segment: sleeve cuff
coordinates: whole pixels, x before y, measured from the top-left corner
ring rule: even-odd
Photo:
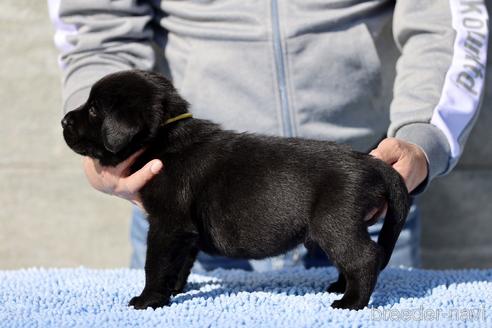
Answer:
[[[431,124],[427,123],[414,123],[403,126],[395,132],[395,138],[417,145],[422,149],[427,159],[428,169],[428,176],[410,195],[417,195],[425,191],[430,183],[435,177],[447,174],[451,168],[449,164],[450,154],[450,146],[444,134],[438,128]]]

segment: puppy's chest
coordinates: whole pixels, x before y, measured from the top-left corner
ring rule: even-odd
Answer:
[[[157,175],[142,188],[140,192],[144,207],[149,214],[161,215],[165,212],[172,212],[176,211],[181,213],[189,211],[192,196],[190,183],[189,179],[170,176],[164,172]]]

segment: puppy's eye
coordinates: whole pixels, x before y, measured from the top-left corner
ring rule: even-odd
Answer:
[[[92,118],[97,118],[98,114],[94,106],[91,106],[89,109],[89,116]]]

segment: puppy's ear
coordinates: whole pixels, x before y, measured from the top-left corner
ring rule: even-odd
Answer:
[[[134,136],[139,132],[139,127],[131,125],[122,121],[118,120],[111,116],[107,116],[102,125],[101,130],[102,140],[104,145],[107,150],[113,153],[117,153],[130,143]]]

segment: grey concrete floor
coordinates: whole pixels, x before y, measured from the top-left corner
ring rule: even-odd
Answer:
[[[128,236],[130,208],[126,202],[94,191],[87,185],[81,169],[80,159],[64,145],[59,122],[61,118],[60,73],[56,62],[57,55],[52,39],[53,32],[44,0],[5,0],[0,3],[0,168],[0,269],[7,269],[36,266],[59,267],[73,266],[108,267],[128,266],[130,251]],[[492,267],[492,131],[492,93],[488,87],[483,109],[459,167],[449,176],[437,180],[420,200],[423,216],[423,231],[422,246],[424,266],[430,268],[471,267]],[[492,86],[492,59],[489,63],[488,86]]]

